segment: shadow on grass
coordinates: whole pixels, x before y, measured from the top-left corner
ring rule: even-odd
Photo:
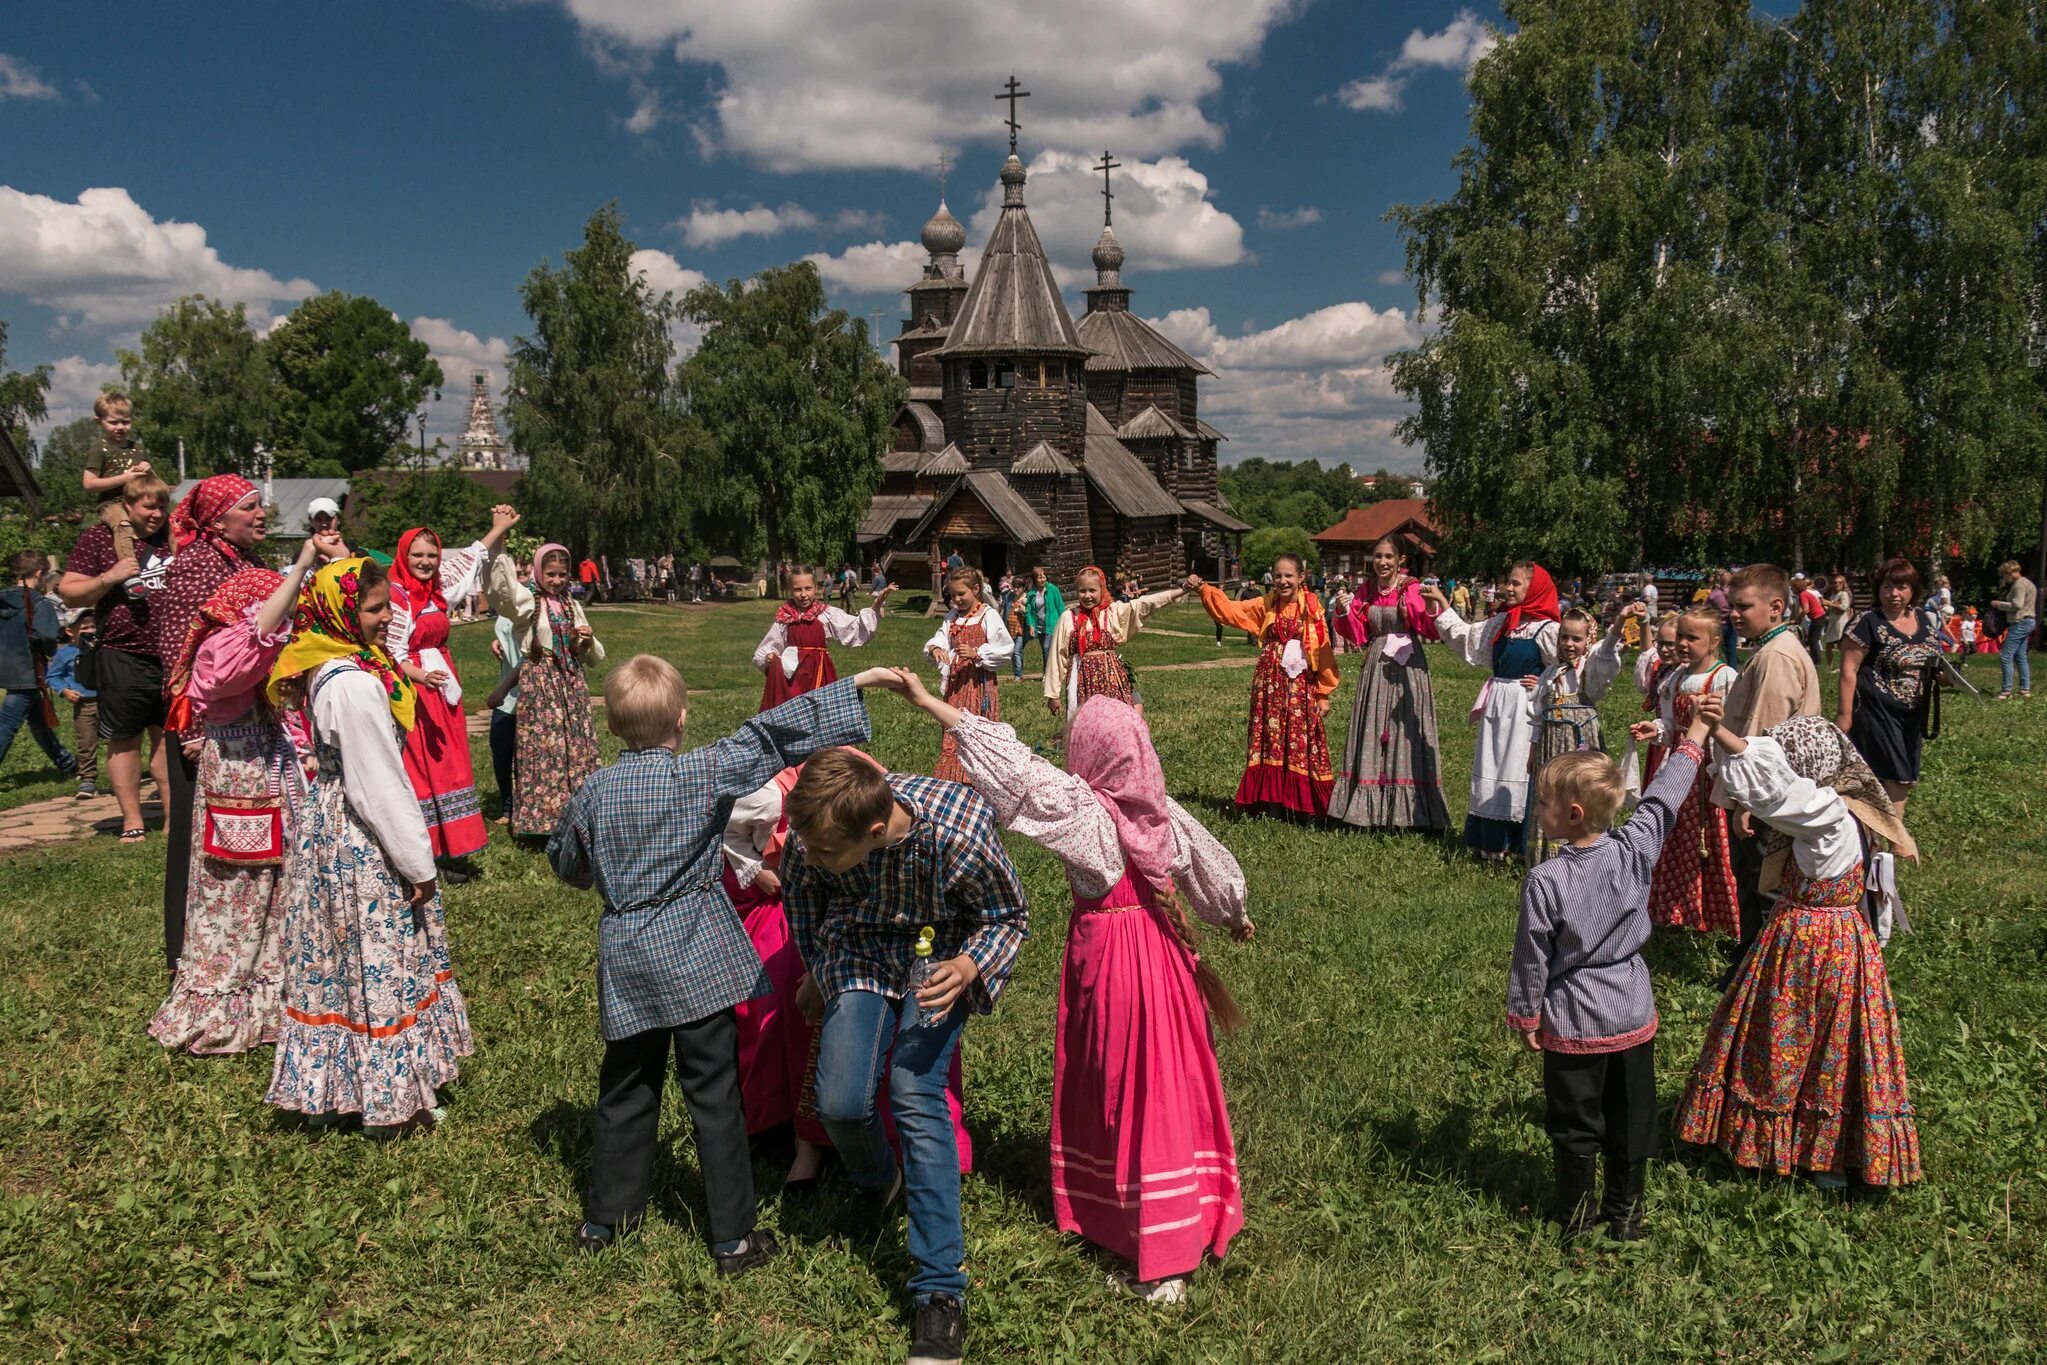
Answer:
[[[1642,950],[1653,979],[1674,979],[1686,981],[1718,991],[1722,989],[1735,961],[1735,941],[1724,936],[1699,934],[1684,930],[1657,929]]]
[[[1054,1221],[1050,1194],[1047,1137],[1043,1130],[1033,1133],[1012,1128],[990,1134],[974,1131],[974,1174],[1027,1205],[1036,1219],[1049,1227]]]
[[[1473,1141],[1473,1109],[1460,1103],[1429,1123],[1413,1113],[1389,1120],[1370,1120],[1370,1128],[1379,1145],[1403,1172],[1424,1182],[1455,1184],[1491,1201],[1510,1214],[1542,1207],[1552,1183],[1548,1161],[1527,1152],[1505,1149],[1493,1141]]]

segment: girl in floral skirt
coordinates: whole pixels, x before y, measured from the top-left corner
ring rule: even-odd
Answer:
[[[368,1135],[383,1136],[440,1119],[438,1089],[456,1079],[459,1059],[473,1050],[465,1006],[452,969],[428,828],[403,765],[400,736],[415,723],[416,691],[382,646],[391,601],[384,571],[367,558],[349,558],[322,567],[301,596],[293,639],[277,662],[268,691],[274,705],[288,684],[304,679],[319,770],[291,864],[282,936],[285,959],[284,1014],[267,1102],[316,1119],[359,1114]]]
[[[1048,708],[1054,717],[1075,709],[1095,695],[1107,695],[1143,708],[1129,669],[1117,651],[1138,632],[1151,613],[1184,597],[1185,588],[1177,587],[1123,601],[1109,601],[1105,574],[1096,566],[1087,566],[1076,575],[1074,604],[1059,618],[1046,651],[1043,684]]]
[[[515,834],[536,837],[552,835],[573,793],[599,764],[585,665],[603,660],[605,654],[580,605],[569,595],[572,578],[567,548],[550,542],[535,552],[532,583],[522,583],[509,556],[493,558],[486,580],[486,596],[494,612],[513,621],[522,664],[519,675],[511,826]]]
[[[1763,871],[1765,887],[1782,882],[1775,910],[1742,961],[1711,1022],[1676,1115],[1681,1140],[1721,1147],[1737,1165],[1786,1175],[1805,1170],[1824,1186],[1842,1187],[1852,1176],[1871,1188],[1910,1184],[1921,1176],[1920,1153],[1896,1014],[1878,936],[1864,917],[1866,840],[1880,841],[1901,857],[1916,858],[1916,848],[1877,779],[1834,724],[1802,715],[1745,740],[1721,723],[1712,736],[1724,758],[1717,768],[1728,795],[1772,833]]]

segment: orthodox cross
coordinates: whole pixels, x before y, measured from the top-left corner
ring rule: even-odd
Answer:
[[[1113,169],[1120,168],[1123,163],[1114,162],[1109,151],[1105,150],[1101,162],[1090,169],[1100,170],[1104,178],[1104,187],[1102,193],[1105,203],[1104,221],[1106,227],[1112,224],[1112,203],[1114,196],[1111,189],[1110,173]]]
[[[1006,93],[998,94],[995,98],[998,102],[1006,100],[1009,104],[1009,114],[1005,124],[1009,131],[1009,148],[1012,155],[1016,153],[1019,127],[1016,117],[1017,111],[1017,100],[1030,97],[1031,92],[1020,89],[1020,84],[1013,74],[1006,83]]]
[[[941,152],[937,158],[936,164],[941,186],[941,203],[945,200],[947,178],[951,164],[951,160],[948,154]]]

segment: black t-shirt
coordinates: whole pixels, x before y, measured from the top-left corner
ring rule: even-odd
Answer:
[[[126,584],[116,585],[101,597],[94,607],[100,647],[156,658],[156,633],[150,618],[150,595],[162,591],[172,556],[167,525],[148,538],[136,538],[135,547],[142,593],[131,592]],[[92,576],[102,575],[116,563],[112,528],[100,523],[87,531],[77,541],[66,564],[67,571]]]

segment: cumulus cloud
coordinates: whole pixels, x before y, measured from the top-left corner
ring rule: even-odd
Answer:
[[[56,102],[62,99],[61,93],[55,85],[46,79],[34,65],[16,56],[0,52],[0,101],[17,100]]]
[[[1324,217],[1323,210],[1313,206],[1307,206],[1285,211],[1275,210],[1267,206],[1261,206],[1257,214],[1258,225],[1263,229],[1282,231],[1298,229],[1321,222]]]
[[[46,419],[32,428],[32,434],[38,442],[44,440],[52,429],[91,414],[93,401],[109,387],[118,387],[121,377],[118,365],[110,362],[96,362],[79,355],[71,355],[51,362],[51,382],[46,394]]]
[[[1407,282],[1407,276],[1404,269],[1392,268],[1380,272],[1376,277],[1378,283],[1382,285],[1399,285]]]
[[[1418,29],[1410,31],[1399,52],[1375,76],[1353,80],[1337,90],[1337,99],[1351,110],[1396,112],[1403,107],[1406,87],[1416,74],[1434,69],[1466,72],[1497,44],[1498,37],[1469,10],[1461,10],[1450,24],[1435,34]]]
[[[510,434],[505,429],[503,406],[509,369],[509,343],[499,336],[482,337],[443,318],[418,316],[408,324],[415,338],[427,345],[444,373],[440,399],[427,404],[429,445],[437,438],[452,447],[466,429],[475,373],[484,373],[497,407],[501,434]]]
[[[928,0],[784,0],[771,6],[715,0],[559,0],[593,45],[639,52],[666,50],[678,64],[717,70],[700,143],[778,170],[860,167],[919,168],[964,139],[988,141],[1002,135],[1002,112],[992,99],[1022,52],[1057,52],[1058,61],[1036,63],[1026,86],[1034,93],[1019,117],[1034,145],[1109,146],[1136,156],[1220,143],[1223,130],[1201,108],[1220,89],[1222,65],[1255,60],[1269,31],[1303,8],[1305,0],[1044,0],[1029,6],[974,4],[933,7]]]
[[[304,278],[280,279],[265,270],[230,266],[208,242],[205,229],[197,224],[156,220],[122,188],[84,189],[74,204],[0,185],[0,292],[19,294],[58,312],[60,326],[117,332],[143,326],[180,295],[199,293],[231,303],[245,303],[258,328],[269,326],[283,305],[311,296],[318,289]]]
[[[1201,414],[1232,438],[1222,451],[1226,460],[1257,456],[1279,460],[1317,459],[1329,465],[1347,462],[1358,468],[1418,469],[1422,454],[1400,442],[1396,428],[1409,410],[1405,399],[1393,388],[1384,364],[1388,353],[1420,342],[1425,332],[1411,315],[1358,302],[1335,304],[1269,328],[1226,336],[1204,308],[1177,310],[1151,322],[1216,373],[1201,385]]]
[[[878,240],[849,246],[836,253],[814,252],[802,258],[815,265],[828,288],[859,294],[876,295],[899,294],[919,279],[930,256],[918,241],[906,241],[890,243]],[[971,281],[979,261],[979,248],[969,245],[959,256],[967,278]]]
[[[629,259],[629,269],[635,274],[643,277],[654,291],[672,294],[679,300],[693,289],[707,282],[708,278],[704,273],[681,265],[672,254],[657,249],[642,248],[635,251]]]
[[[1229,266],[1248,259],[1241,223],[1209,202],[1209,179],[1182,158],[1169,156],[1148,162],[1134,157],[1115,174],[1114,227],[1126,254],[1126,274],[1152,269]],[[1101,228],[1101,177],[1087,156],[1047,149],[1029,163],[1025,197],[1034,223],[1062,285],[1092,277],[1091,252]],[[1001,188],[991,174],[989,189],[971,221],[971,239],[985,242],[1002,208]]]
[[[748,209],[718,208],[711,203],[699,202],[692,206],[690,213],[676,224],[686,244],[692,247],[713,247],[744,236],[773,236],[787,231],[815,229],[819,224],[816,216],[797,204],[785,204],[778,208],[756,205]]]

